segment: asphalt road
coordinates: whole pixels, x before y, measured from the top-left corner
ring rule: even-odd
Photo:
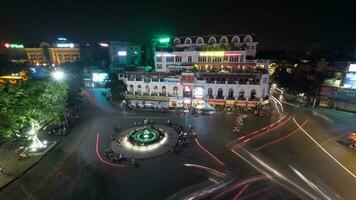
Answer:
[[[301,197],[308,197],[308,193],[319,197],[324,193],[353,200],[351,188],[355,188],[355,179],[331,159],[317,146],[299,131],[287,138],[258,150],[255,149],[276,139],[281,138],[297,128],[292,119],[269,133],[245,143],[242,147],[234,147],[232,153],[231,146],[225,147],[228,143],[276,121],[283,115],[293,115],[300,125],[307,118],[308,122],[302,127],[327,149],[336,148],[334,156],[338,158],[344,156],[344,161],[339,161],[346,165],[348,161],[354,171],[354,153],[338,143],[335,134],[338,129],[332,129],[327,126],[334,127],[332,123],[337,124],[337,120],[331,121],[319,116],[311,114],[309,110],[296,109],[291,106],[282,114],[273,109],[270,114],[263,117],[248,115],[239,134],[232,134],[232,126],[238,115],[231,113],[217,114],[206,116],[181,115],[175,112],[162,113],[151,111],[137,111],[117,110],[102,96],[100,88],[88,91],[92,99],[85,102],[81,114],[81,118],[69,135],[62,138],[60,144],[48,155],[22,177],[0,192],[0,199],[177,199],[204,191],[208,193],[209,198],[222,199],[297,199]],[[123,162],[123,166],[112,166],[99,159],[96,150],[97,135],[100,139],[98,149],[101,154],[107,148],[110,138],[114,133],[113,126],[114,121],[118,121],[121,129],[131,128],[135,121],[141,121],[147,118],[163,124],[167,119],[185,126],[192,125],[197,130],[199,142],[209,153],[205,151],[192,140],[186,146],[177,148],[178,153],[168,153],[156,158],[139,160],[137,168],[130,165],[130,162]],[[229,175],[227,179],[222,180],[196,167],[185,166],[186,163],[203,166]],[[255,155],[271,167],[275,168],[281,174],[276,174],[254,158]],[[298,176],[296,170],[309,180],[309,186]],[[311,187],[310,182],[321,188],[322,194]],[[345,129],[346,125],[341,125],[339,129]],[[218,186],[216,190],[206,188]],[[342,114],[337,119],[345,118]]]

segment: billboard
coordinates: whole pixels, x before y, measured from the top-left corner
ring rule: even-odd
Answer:
[[[343,88],[356,89],[356,73],[346,73],[345,80],[344,78]]]
[[[351,64],[350,63],[348,72],[356,72],[356,64]]]

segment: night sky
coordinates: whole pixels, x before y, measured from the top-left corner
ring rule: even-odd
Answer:
[[[260,44],[259,49],[265,48],[290,49],[301,48],[311,43],[320,43],[323,48],[342,46],[350,48],[356,45],[356,4],[351,1],[330,1],[326,0],[294,1],[284,0],[272,1],[255,0],[215,1],[200,1],[196,4],[191,1],[147,1],[127,0],[97,1],[93,3],[86,1],[38,1],[0,0],[0,41],[31,43],[38,43],[42,41],[52,41],[61,36],[66,37],[74,41],[108,41],[112,40],[121,41],[143,42],[149,40],[155,34],[186,35],[195,35],[241,33],[256,33]]]

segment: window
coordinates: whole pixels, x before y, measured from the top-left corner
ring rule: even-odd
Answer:
[[[178,95],[178,87],[174,87],[173,90],[173,95],[176,96]]]
[[[174,57],[166,57],[166,62],[174,62]]]
[[[213,92],[212,88],[208,88],[208,94],[209,98],[213,98]]]
[[[156,57],[156,61],[158,62],[162,62],[162,57]]]
[[[175,38],[177,39],[174,39],[174,44],[180,44],[181,42],[179,38]]]
[[[199,44],[203,44],[203,39],[202,38],[198,38],[196,43]]]
[[[224,56],[223,61],[228,61],[228,56]]]
[[[180,56],[176,56],[175,58],[175,62],[181,62],[182,61],[182,57]]]
[[[240,62],[244,62],[244,56],[242,54],[240,57]]]
[[[198,62],[203,62],[203,57],[202,56],[198,56]]]
[[[166,92],[166,86],[162,86],[162,93],[165,94]]]
[[[157,69],[162,69],[162,64],[157,64]]]
[[[188,56],[188,62],[191,63],[192,61],[192,56]]]
[[[211,62],[211,57],[207,57],[207,62]]]
[[[216,38],[215,37],[211,37],[211,39],[210,37],[208,43],[211,44],[217,43],[216,42]]]
[[[218,89],[217,98],[222,99],[223,97],[223,89],[221,88]]]
[[[192,42],[191,38],[186,38],[185,40],[185,44],[191,44]]]
[[[220,39],[220,43],[228,43],[228,41],[226,37],[224,36]]]
[[[233,37],[232,42],[232,43],[236,44],[237,42],[238,44],[240,40],[239,39],[237,36]]]
[[[234,94],[233,89],[230,88],[228,92],[228,96],[231,100],[232,99],[234,98]]]

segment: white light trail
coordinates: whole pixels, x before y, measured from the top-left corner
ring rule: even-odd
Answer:
[[[327,151],[312,137],[299,125],[295,119],[294,117],[293,119],[295,123],[299,128],[304,133],[320,148],[333,160],[340,166],[348,173],[354,178],[356,178],[356,175],[354,174],[348,169],[343,165],[336,159]]]

